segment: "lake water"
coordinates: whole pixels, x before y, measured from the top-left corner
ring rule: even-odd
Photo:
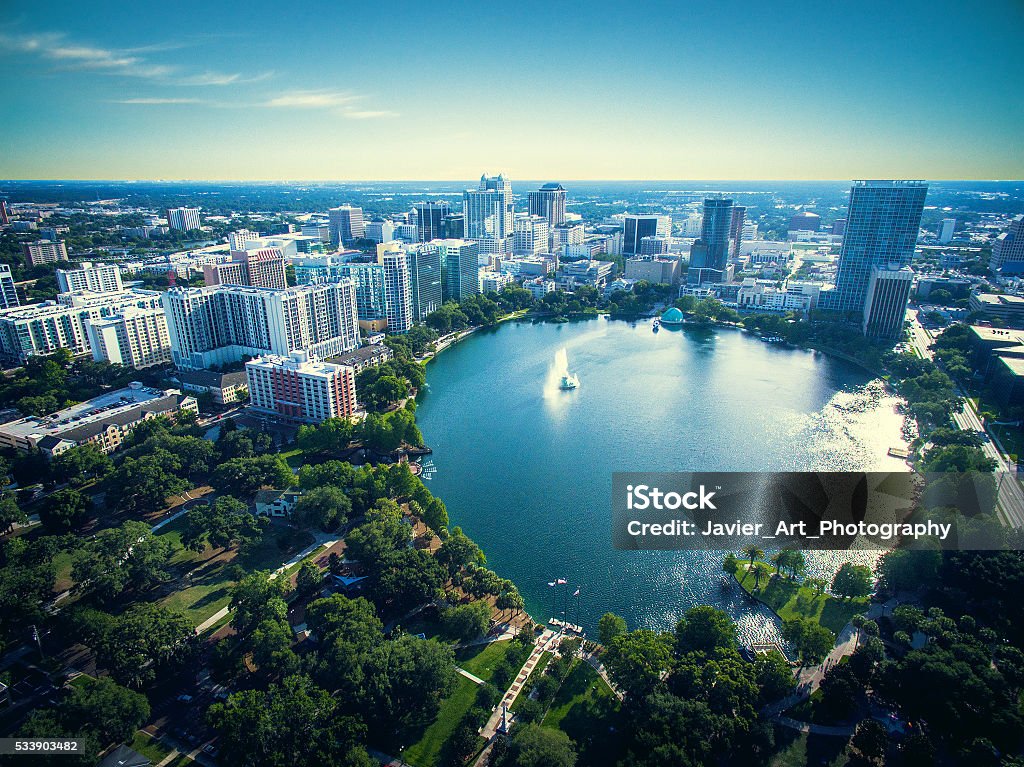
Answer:
[[[905,446],[896,400],[859,368],[815,352],[778,347],[733,329],[652,329],[649,324],[597,319],[568,323],[509,323],[473,335],[431,361],[417,419],[438,470],[427,486],[446,503],[452,525],[459,525],[485,550],[489,566],[518,585],[534,618],[544,621],[562,611],[562,599],[546,583],[562,577],[581,592],[578,609],[570,599],[569,618],[592,632],[600,615],[609,610],[624,615],[631,627],[670,628],[690,605],[713,604],[735,616],[744,641],[775,641],[779,630],[767,614],[721,587],[721,552],[627,552],[612,548],[610,526],[611,476],[615,471],[904,470],[906,464],[885,454],[890,446]],[[808,553],[810,573],[830,577],[842,562],[854,558],[871,562],[873,553]],[[562,391],[557,387],[565,364],[581,381],[576,391]]]

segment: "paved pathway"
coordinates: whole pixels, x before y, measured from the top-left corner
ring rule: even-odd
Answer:
[[[837,736],[846,738],[850,737],[855,733],[856,725],[840,726],[828,726],[808,723],[791,719],[787,717],[779,716],[775,721],[779,724],[798,731],[809,734]]]
[[[461,675],[478,685],[482,685],[485,684],[484,680],[474,675],[462,668],[456,666],[455,669]]]
[[[595,670],[613,692],[620,701],[624,700],[624,695],[612,682],[608,676],[606,668],[596,655],[592,653],[582,653],[581,657],[586,662]]]
[[[551,639],[555,635],[549,630],[545,630],[537,640],[533,649],[514,680],[498,704],[487,723],[480,731],[480,735],[489,740],[496,732],[501,720],[504,707],[511,709],[512,705],[521,691],[526,681],[540,660],[543,653],[547,648]]]
[[[276,569],[271,575],[271,579],[275,578],[308,556],[322,547],[329,547],[343,539],[327,534],[319,533],[315,542],[296,554],[289,560]],[[217,623],[230,613],[230,606],[226,605],[196,627],[195,632],[198,635]]]

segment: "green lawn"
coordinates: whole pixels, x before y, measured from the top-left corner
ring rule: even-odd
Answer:
[[[275,570],[295,552],[312,542],[312,537],[307,533],[293,541],[291,552],[282,552],[276,541],[280,528],[269,527],[262,541],[237,556],[231,561],[213,558],[213,552],[209,549],[201,553],[190,552],[180,548],[180,531],[175,522],[159,534],[177,546],[171,565],[177,565],[183,574],[191,569],[191,585],[170,594],[161,601],[163,605],[187,614],[196,625],[201,623],[227,605],[230,600],[230,590],[235,582],[229,574],[233,564],[240,564],[248,573],[257,570]]]
[[[477,695],[478,685],[459,674],[455,691],[442,702],[437,718],[423,733],[419,740],[406,748],[399,754],[391,754],[416,767],[436,767],[440,762],[443,747],[473,704]]]
[[[519,649],[518,644],[513,645],[512,640],[503,640],[461,649],[456,652],[456,664],[463,669],[487,682],[491,681],[495,670],[505,659],[511,649]]]
[[[621,729],[619,722],[620,704],[610,688],[589,664],[581,660],[576,663],[556,694],[542,722],[542,726],[561,730],[576,742],[581,756],[581,762],[590,765],[611,765],[616,763],[621,755],[620,750],[621,739],[616,737],[616,731]]]
[[[150,759],[153,765],[155,765],[162,761],[167,755],[171,753],[172,749],[142,731],[136,732],[134,741],[130,744],[130,748],[146,757]]]
[[[770,577],[768,567],[763,565],[760,590],[754,590],[754,575],[743,569],[737,572],[736,578],[742,588],[758,597],[767,604],[784,620],[803,618],[817,621],[837,635],[855,614],[862,613],[868,609],[869,602],[868,598],[848,600],[836,598],[826,594],[820,595],[812,589],[802,586],[800,582],[781,577]],[[741,563],[741,568],[745,567],[745,563]]]
[[[779,726],[776,730],[776,745],[778,749],[768,763],[769,767],[806,767],[822,765],[829,767],[842,767],[848,763],[845,738],[807,734]]]

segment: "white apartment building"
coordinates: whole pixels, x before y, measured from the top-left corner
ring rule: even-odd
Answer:
[[[514,283],[513,275],[508,273],[487,271],[481,271],[480,278],[481,292],[485,294],[489,292],[500,293],[503,288],[508,285]]]
[[[74,292],[60,294],[56,301],[0,310],[0,357],[10,362],[24,363],[32,356],[50,354],[61,348],[69,349],[74,355],[92,353],[89,337],[88,324],[120,313],[128,308],[151,309],[159,307],[162,293],[137,289],[113,293]]]
[[[240,360],[243,355],[257,356],[266,354],[289,355],[292,351],[305,350],[312,356],[322,358],[350,351],[360,345],[356,306],[355,287],[350,279],[329,283],[304,285],[281,290],[246,286],[219,286],[187,289],[177,288],[162,294],[162,303],[166,312],[174,365],[184,369],[199,369]]]
[[[247,229],[242,229],[237,231],[229,233],[228,237],[229,247],[231,251],[240,251],[248,249],[246,244],[260,240],[260,234]]]
[[[96,293],[108,293],[119,292],[124,290],[120,272],[120,267],[116,264],[109,264],[86,262],[81,262],[76,269],[56,269],[56,276],[60,292],[90,291]]]
[[[348,366],[334,364],[310,358],[305,352],[296,351],[287,356],[269,355],[247,362],[246,369],[251,408],[293,422],[318,423],[330,418],[345,418],[353,415],[357,408],[354,370]]]
[[[10,266],[6,264],[0,264],[0,309],[6,309],[19,306],[20,302]]]
[[[408,332],[413,323],[413,311],[409,262],[407,254],[401,250],[391,250],[382,253],[379,257],[383,269],[384,301],[388,332],[399,334]]]
[[[166,316],[162,307],[146,309],[128,307],[116,315],[89,321],[86,327],[94,360],[119,364],[138,369],[171,363],[171,349]]]

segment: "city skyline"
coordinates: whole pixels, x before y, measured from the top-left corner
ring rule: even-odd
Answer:
[[[281,24],[276,6],[256,3],[243,15],[225,5],[184,3],[179,12],[196,32],[171,30],[162,11],[109,2],[85,8],[64,2],[48,6],[46,17],[26,4],[12,3],[0,30],[0,62],[7,74],[2,87],[8,115],[0,129],[1,178],[259,180],[473,180],[487,166],[513,177],[574,180],[665,179],[1021,178],[1024,174],[1017,131],[1024,109],[1012,86],[1024,73],[1024,61],[1012,37],[1022,14],[1021,4],[1007,1],[974,8],[918,2],[863,8],[857,14],[780,8],[648,4],[630,9],[597,2],[586,15],[536,3],[519,6],[515,14],[530,19],[502,49],[494,34],[516,22],[512,12],[460,4],[439,9],[415,4],[345,8],[313,5],[295,24]],[[958,66],[949,68],[945,41],[956,45]]]

